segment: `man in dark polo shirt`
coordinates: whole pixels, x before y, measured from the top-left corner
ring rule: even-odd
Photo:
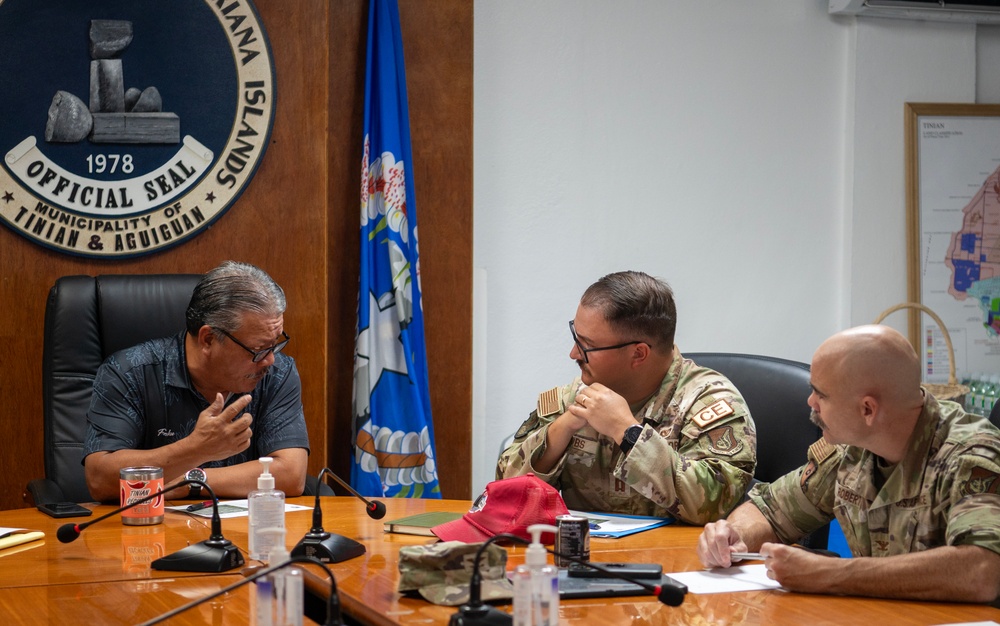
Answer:
[[[149,341],[113,354],[102,365],[96,376],[88,419],[84,463],[88,487],[93,497],[104,502],[119,499],[119,469],[134,466],[161,466],[166,484],[188,477],[205,481],[218,497],[245,498],[256,486],[262,467],[256,459],[265,455],[274,458],[271,469],[277,488],[294,497],[304,490],[309,447],[301,399],[300,379],[293,359],[281,352],[289,340],[282,326],[286,304],[284,292],[265,272],[251,265],[228,261],[207,273],[195,288],[186,313],[186,330],[175,336]],[[167,493],[168,498],[200,498],[208,495],[197,487],[184,487]]]

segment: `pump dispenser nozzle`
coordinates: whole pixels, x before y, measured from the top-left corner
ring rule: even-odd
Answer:
[[[275,620],[268,622],[269,615],[265,616],[258,613],[258,623],[283,625],[288,624],[301,625],[303,612],[303,581],[301,571],[291,568],[286,571],[278,571],[271,575],[273,588],[260,588],[258,593],[267,594],[273,593]],[[259,534],[266,536],[271,540],[271,548],[265,559],[271,567],[289,561],[289,553],[285,545],[286,529],[278,527],[267,527],[258,530]],[[263,611],[271,611],[268,597],[264,602]],[[261,600],[259,597],[259,610]]]
[[[262,535],[268,537],[271,547],[265,559],[269,565],[277,564],[285,561],[289,559],[289,553],[285,545],[285,541],[286,529],[278,527],[260,528],[257,532]]]
[[[532,568],[539,568],[547,564],[548,554],[543,544],[540,539],[541,533],[557,533],[558,529],[554,526],[546,524],[533,524],[526,529],[532,538],[531,542],[527,548],[525,554],[525,564]]]
[[[262,472],[258,478],[258,490],[273,490],[275,486],[274,476],[269,472],[270,465],[273,461],[273,457],[264,457],[258,459],[263,467]]]

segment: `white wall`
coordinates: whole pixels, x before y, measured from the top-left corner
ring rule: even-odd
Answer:
[[[719,0],[475,0],[474,212],[475,288],[473,494],[491,480],[499,442],[528,416],[540,391],[569,382],[577,372],[567,327],[583,289],[605,273],[634,268],[665,278],[674,287],[679,313],[677,343],[682,351],[727,351],[769,354],[808,362],[815,347],[827,336],[847,326],[871,321],[880,310],[905,299],[903,148],[904,101],[973,101],[976,91],[975,26],[829,17],[825,0],[732,2]]]

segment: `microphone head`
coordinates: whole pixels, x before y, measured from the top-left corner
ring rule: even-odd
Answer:
[[[60,527],[57,531],[57,537],[60,542],[64,543],[68,543],[73,541],[80,536],[81,531],[76,524],[68,523]]]
[[[366,510],[370,518],[375,519],[382,519],[386,513],[386,508],[383,502],[372,500]]]
[[[667,583],[662,585],[657,596],[658,600],[662,603],[674,607],[679,606],[683,603],[685,595],[687,591],[687,587],[678,583],[672,584]]]

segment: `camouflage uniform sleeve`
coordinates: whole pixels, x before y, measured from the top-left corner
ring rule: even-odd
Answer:
[[[540,473],[533,467],[532,460],[540,457],[545,451],[548,426],[561,414],[565,411],[566,395],[574,385],[563,387],[556,387],[539,395],[537,407],[522,424],[516,433],[511,445],[501,453],[496,470],[496,480],[532,473],[541,479],[558,488],[558,479],[566,459],[565,453],[549,473]]]
[[[835,486],[840,462],[843,457],[843,448],[831,445],[823,437],[809,447],[806,465],[779,478],[772,483],[758,483],[750,492],[749,497],[765,517],[780,540],[787,544],[794,543],[825,524],[834,518],[833,510],[835,494]]]
[[[950,506],[947,515],[947,545],[976,545],[1000,554],[1000,451],[991,446],[977,446],[956,457],[953,466],[943,473],[942,493],[937,497],[937,505],[941,507]]]
[[[687,523],[700,525],[720,519],[740,501],[750,483],[756,463],[756,436],[752,420],[742,398],[737,394],[715,392],[708,394],[694,402],[683,425],[678,449],[655,428],[647,424],[633,449],[618,464],[614,473],[636,491],[666,509],[675,517]]]

